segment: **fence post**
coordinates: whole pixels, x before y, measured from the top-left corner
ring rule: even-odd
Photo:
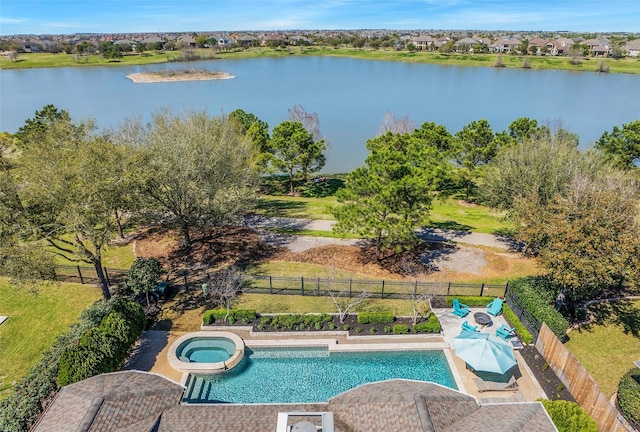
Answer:
[[[111,285],[110,279],[108,274],[107,269],[106,267],[103,267],[103,270],[108,287],[109,286]]]
[[[317,281],[317,295],[320,295],[320,279],[318,276]]]
[[[506,298],[509,286],[509,282],[507,281],[505,285],[504,297]]]
[[[188,280],[187,275],[188,273],[186,269],[183,273],[184,282],[185,288],[185,290],[188,290]]]
[[[301,295],[304,296],[304,277],[301,277]]]
[[[273,294],[272,280],[272,276],[270,274],[269,279],[269,286],[270,294]]]
[[[349,298],[353,297],[352,296],[352,279],[349,279]]]
[[[82,284],[84,284],[84,282],[80,267],[78,264],[77,266],[76,266],[81,283]]]
[[[481,286],[480,294],[481,298],[483,296],[483,292],[485,287],[485,285],[483,282]]]
[[[448,282],[447,292],[447,296],[451,295],[450,294],[451,282]]]
[[[384,299],[384,294],[385,282],[386,281],[382,280],[382,287],[381,294],[381,298]]]

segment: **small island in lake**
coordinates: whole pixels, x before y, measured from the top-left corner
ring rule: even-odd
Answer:
[[[192,69],[190,70],[172,70],[153,72],[136,73],[127,75],[125,76],[136,83],[172,82],[173,81],[192,81],[209,80],[230,79],[236,77],[224,71],[218,71],[196,70]]]

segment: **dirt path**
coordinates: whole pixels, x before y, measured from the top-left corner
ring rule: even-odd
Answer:
[[[518,245],[511,239],[490,234],[461,231],[447,230],[427,228],[422,228],[418,233],[421,238],[428,241],[451,241],[457,243],[462,243],[471,245],[495,247],[506,250],[517,248]],[[244,225],[253,228],[267,228],[272,227],[324,231],[331,231],[333,226],[337,222],[332,220],[321,220],[301,219],[277,217],[247,216],[244,220]]]

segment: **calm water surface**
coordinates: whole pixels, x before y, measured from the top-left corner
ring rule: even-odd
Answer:
[[[357,352],[330,352],[326,349],[312,348],[283,349],[279,348],[258,348],[247,351],[241,363],[229,371],[222,374],[192,377],[184,401],[191,402],[273,403],[312,402],[326,401],[332,397],[362,384],[397,378],[434,382],[451,388],[458,389],[443,351]]]
[[[326,172],[345,172],[363,164],[366,154],[366,140],[375,136],[385,113],[389,111],[398,117],[407,115],[418,126],[427,120],[442,124],[453,134],[475,119],[487,118],[495,132],[503,130],[516,118],[526,116],[544,123],[562,123],[563,127],[578,134],[583,145],[588,145],[614,126],[640,119],[640,76],[627,74],[600,74],[588,72],[542,71],[414,64],[325,57],[294,57],[207,61],[190,63],[119,67],[63,68],[0,71],[0,130],[14,132],[41,107],[50,103],[69,111],[73,118],[94,117],[102,128],[114,127],[126,119],[137,115],[147,120],[151,113],[167,106],[177,113],[187,110],[206,110],[213,115],[241,108],[268,122],[271,128],[287,119],[289,107],[301,104],[307,112],[318,112],[322,132],[330,142]],[[136,84],[124,77],[129,73],[184,68],[223,70],[237,76],[232,80]]]

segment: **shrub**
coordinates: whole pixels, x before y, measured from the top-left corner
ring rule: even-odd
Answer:
[[[635,424],[636,426],[640,426],[640,369],[635,367],[629,371],[620,379],[618,387],[618,402],[621,412],[628,421]]]
[[[377,332],[375,327],[371,327],[369,332],[371,333],[369,334],[376,334],[376,332]]]
[[[597,424],[583,408],[576,403],[563,400],[540,400],[557,428],[561,432],[598,432]]]
[[[430,313],[430,314],[426,322],[418,323],[412,326],[415,333],[439,333],[441,328],[440,323],[437,317],[434,313]]]
[[[528,344],[533,343],[533,337],[524,325],[507,304],[503,304],[503,315],[510,325],[515,328],[515,331],[523,343]]]
[[[329,330],[334,330],[336,328],[335,323],[334,325],[331,321],[328,326]]]
[[[384,326],[384,330],[383,328],[384,333],[390,333],[392,329],[391,328],[390,326]]]
[[[406,334],[409,332],[409,328],[408,325],[404,324],[395,324],[393,327],[393,333],[396,334]]]
[[[355,331],[356,333],[360,333],[362,332],[362,328],[360,327],[356,327]]]
[[[452,307],[454,299],[457,298],[459,302],[468,306],[475,307],[485,307],[488,303],[492,301],[493,297],[471,296],[446,296],[446,303],[448,307]]]
[[[357,317],[358,324],[387,324],[393,322],[395,318],[394,314],[391,312],[360,312]]]
[[[525,309],[530,313],[541,323],[545,322],[559,339],[562,341],[566,340],[566,334],[568,327],[568,322],[551,304],[555,298],[554,293],[554,289],[547,278],[536,276],[517,279],[510,284],[510,293],[519,299]]]
[[[247,324],[256,319],[257,317],[256,311],[252,309],[232,309],[229,311],[228,322],[231,324],[239,320],[240,320]],[[227,309],[213,309],[205,312],[203,316],[203,325],[211,325],[217,320],[223,321],[227,315]]]
[[[98,326],[90,328],[83,333],[77,344],[66,347],[60,357],[59,368],[57,376],[58,385],[63,386],[103,373],[119,370],[123,365],[130,350],[144,328],[146,322],[143,309],[136,303],[129,299],[118,299],[113,304],[111,310]]]
[[[350,325],[348,324],[344,324],[343,326],[343,330],[345,331],[349,331],[350,329]]]

